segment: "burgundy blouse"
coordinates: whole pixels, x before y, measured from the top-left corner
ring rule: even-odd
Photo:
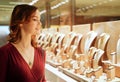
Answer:
[[[43,53],[41,48],[35,48],[34,53],[34,60],[32,68],[29,67],[29,66],[23,58],[15,47],[10,43],[9,43],[4,46],[0,48],[0,82],[46,82],[44,73],[45,65],[45,53]]]

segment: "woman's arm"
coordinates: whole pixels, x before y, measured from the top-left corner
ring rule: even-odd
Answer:
[[[0,82],[6,82],[6,78],[7,66],[8,59],[8,55],[6,50],[2,48],[0,48]]]
[[[46,53],[43,49],[44,55],[44,72],[43,81],[41,82],[46,82],[45,71],[45,67],[46,57]]]

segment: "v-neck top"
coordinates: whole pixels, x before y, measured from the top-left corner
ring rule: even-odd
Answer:
[[[15,47],[10,43],[9,43],[4,46],[0,48],[0,82],[46,82],[44,72],[45,72],[44,68],[45,70],[45,55],[47,54],[43,53],[43,52],[41,48],[39,47],[40,48],[35,48],[34,51],[34,59],[32,68],[30,68],[26,61],[24,59],[16,48],[17,47]]]

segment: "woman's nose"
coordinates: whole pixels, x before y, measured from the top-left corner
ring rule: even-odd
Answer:
[[[41,28],[42,24],[41,21],[38,21],[38,26],[37,24],[38,28]]]
[[[36,34],[39,34],[40,32],[40,26],[37,26],[36,30]]]
[[[38,23],[41,27],[42,24],[41,21],[39,19]]]

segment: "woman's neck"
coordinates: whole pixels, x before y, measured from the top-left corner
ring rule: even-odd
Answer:
[[[18,44],[22,46],[23,48],[27,48],[32,46],[31,43],[31,36],[27,37],[27,36],[23,37],[22,37],[20,42]]]
[[[32,46],[31,43],[31,34],[27,34],[22,28],[21,30],[21,39],[19,43],[17,44],[20,45],[22,46],[20,47],[27,48],[28,48]]]

